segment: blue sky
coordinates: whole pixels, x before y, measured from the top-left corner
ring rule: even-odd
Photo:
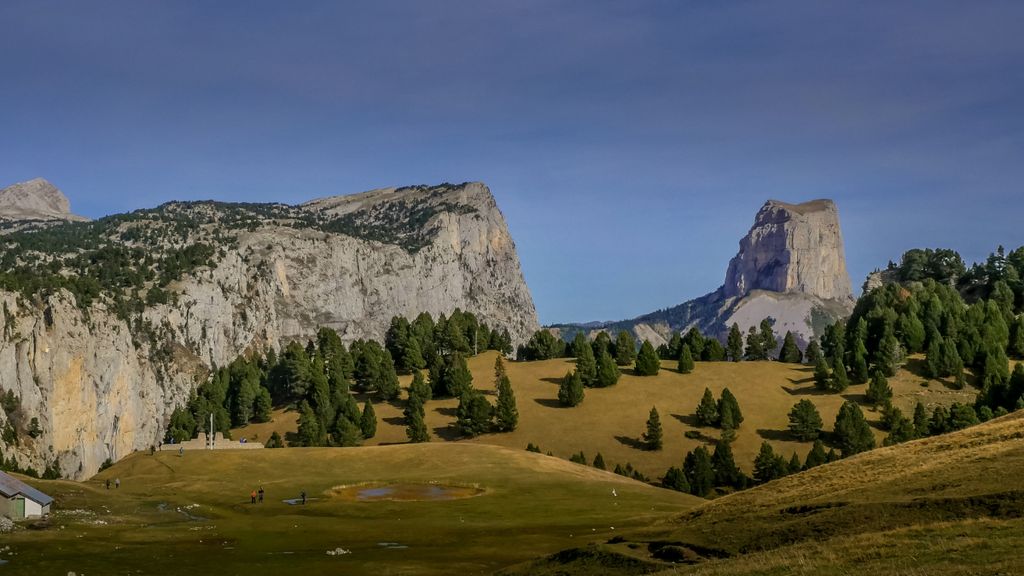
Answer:
[[[857,289],[867,272],[914,246],[951,246],[970,260],[981,259],[998,244],[1024,245],[1021,204],[1024,190],[1024,8],[1021,2],[797,2],[571,1],[555,0],[399,2],[65,2],[6,0],[0,11],[0,184],[45,176],[65,191],[77,212],[93,217],[183,199],[292,202],[392,185],[480,180],[489,184],[509,222],[542,323],[618,319],[673,305],[716,288],[759,206],[769,197],[794,202],[828,196],[839,205],[852,281]]]

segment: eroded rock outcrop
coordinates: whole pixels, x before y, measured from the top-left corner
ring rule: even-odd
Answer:
[[[41,290],[34,294],[1,290],[0,392],[12,391],[22,399],[17,419],[38,418],[42,432],[36,439],[22,435],[19,447],[3,445],[4,453],[40,470],[47,462],[58,461],[65,473],[79,478],[91,475],[107,457],[116,459],[158,443],[171,412],[207,374],[211,366],[224,366],[240,354],[310,338],[321,325],[335,328],[346,342],[361,338],[381,339],[393,315],[448,314],[457,308],[474,313],[492,327],[507,328],[515,344],[524,341],[538,326],[534,305],[522,275],[513,240],[490,191],[481,183],[376,190],[361,195],[325,198],[299,206],[201,203],[176,203],[90,223],[100,236],[146,259],[141,268],[117,272],[130,280],[137,272],[147,278],[143,288],[114,297],[108,292],[95,296],[74,286]],[[16,262],[55,259],[87,267],[66,254],[20,255]],[[171,265],[188,270],[161,287],[161,279]],[[17,235],[7,237],[10,246],[16,245]],[[206,247],[192,253],[182,247]],[[0,410],[0,429],[7,419]]]
[[[86,221],[86,218],[72,214],[70,210],[70,202],[62,192],[45,179],[37,178],[28,181],[15,184],[0,190],[0,220],[31,220],[52,221],[56,220],[79,221]]]
[[[556,325],[563,338],[571,339],[580,330],[594,336],[598,331],[631,330],[638,338],[650,340],[654,345],[666,343],[673,331],[683,332],[695,326],[704,333],[724,339],[729,326],[736,322],[744,332],[767,317],[773,319],[775,332],[780,336],[791,330],[802,344],[820,335],[828,324],[851,313],[854,303],[850,280],[847,270],[837,208],[832,200],[816,200],[799,204],[790,204],[770,199],[758,212],[753,226],[740,243],[739,253],[730,261],[724,284],[712,293],[676,306],[625,321],[582,325]]]

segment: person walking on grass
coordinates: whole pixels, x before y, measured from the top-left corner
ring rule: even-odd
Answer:
[[[115,489],[119,489],[121,483],[119,478],[115,478],[114,485],[115,483]]]
[[[304,504],[305,506],[307,498],[305,490],[301,491],[301,502],[303,506]]]
[[[108,491],[110,488],[111,482],[109,478],[107,480],[106,478],[105,486]]]
[[[250,495],[251,497],[251,502],[252,504],[256,504],[257,498],[257,494],[256,490],[252,490]]]
[[[261,485],[258,491],[258,502],[262,504],[264,500],[264,489]]]

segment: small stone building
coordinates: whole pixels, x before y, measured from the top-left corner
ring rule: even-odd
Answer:
[[[12,476],[0,471],[0,516],[5,516],[13,520],[21,520],[45,516],[49,514],[53,498],[47,495]]]

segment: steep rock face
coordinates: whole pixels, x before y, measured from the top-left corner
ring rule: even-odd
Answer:
[[[846,269],[843,243],[836,205],[830,200],[816,200],[796,205],[770,200],[758,212],[754,225],[740,243],[740,250],[730,263],[723,288],[725,298],[744,297],[755,289],[777,292],[795,292],[814,296],[824,300],[843,300],[852,298],[851,282]]]
[[[70,213],[70,203],[66,196],[48,181],[41,178],[37,178],[24,182],[15,184],[0,190],[0,219],[9,220],[58,220],[81,221],[88,220]]]
[[[33,301],[22,294],[1,291],[0,392],[11,390],[22,399],[16,419],[38,418],[43,432],[36,440],[22,436],[20,447],[3,446],[3,452],[41,470],[47,462],[58,461],[65,473],[81,478],[93,474],[107,457],[115,459],[157,443],[171,413],[214,365],[223,366],[242,353],[309,339],[321,325],[335,328],[346,342],[361,338],[381,339],[393,315],[449,314],[456,308],[472,312],[490,325],[508,329],[515,343],[523,342],[538,326],[535,309],[505,222],[488,188],[479,182],[470,184],[379,190],[360,195],[321,199],[297,207],[258,205],[260,220],[251,220],[252,206],[202,203],[162,206],[158,218],[193,222],[194,234],[221,233],[228,226],[234,236],[222,243],[212,265],[199,267],[166,287],[176,296],[165,303],[151,303],[137,316],[126,317],[103,297],[84,309],[66,289]],[[148,246],[133,230],[153,230],[157,216],[145,214],[114,228],[114,236]],[[242,208],[247,219],[236,225],[226,223]],[[7,420],[0,410],[0,428]]]
[[[790,330],[802,344],[820,335],[828,324],[851,314],[854,301],[847,271],[837,208],[832,200],[816,200],[796,205],[770,200],[758,212],[752,229],[740,242],[739,252],[730,262],[724,284],[714,292],[676,306],[624,321],[582,325],[555,325],[563,338],[570,339],[580,330],[592,336],[601,331],[631,330],[638,338],[649,340],[656,346],[667,342],[673,331],[683,332],[695,326],[705,334],[724,338],[730,326],[735,322],[744,332],[767,317],[773,319],[775,332],[780,337]]]

